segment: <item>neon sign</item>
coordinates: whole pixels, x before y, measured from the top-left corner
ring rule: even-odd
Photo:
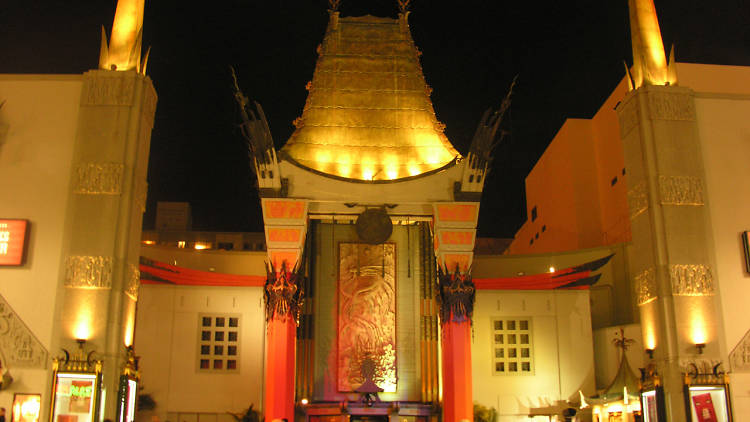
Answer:
[[[28,220],[14,219],[0,219],[0,266],[18,266],[24,264],[26,241],[28,230]]]

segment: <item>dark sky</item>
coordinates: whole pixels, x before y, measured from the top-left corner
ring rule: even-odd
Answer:
[[[293,130],[292,121],[301,114],[306,96],[305,85],[312,78],[317,49],[327,25],[327,0],[217,0],[194,7],[185,2],[146,0],[144,44],[152,47],[147,74],[153,79],[159,98],[152,140],[149,174],[149,201],[143,227],[152,227],[156,200],[191,201],[195,230],[259,231],[263,228],[252,176],[237,128],[238,116],[230,88],[229,64],[236,66],[243,92],[264,107],[277,148],[282,146]],[[423,51],[422,63],[438,119],[447,125],[446,134],[460,152],[465,153],[482,111],[499,105],[514,75],[520,75],[507,123],[512,132],[498,148],[484,192],[479,227],[481,236],[511,237],[525,219],[523,180],[567,117],[591,117],[624,74],[623,60],[631,63],[627,0],[549,1],[447,1],[413,0],[410,24],[415,43]],[[0,73],[79,73],[97,66],[101,24],[110,32],[116,1],[30,1],[5,2],[0,10]],[[677,61],[741,65],[750,65],[750,3],[746,0],[655,0],[665,44],[675,44]],[[342,0],[341,15],[396,16],[395,0]]]

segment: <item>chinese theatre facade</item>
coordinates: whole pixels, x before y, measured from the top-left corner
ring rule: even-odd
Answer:
[[[374,416],[400,415],[424,418],[437,416],[442,395],[446,420],[472,420],[470,321],[475,289],[470,277],[479,204],[490,144],[499,119],[483,122],[466,159],[452,147],[435,115],[407,20],[408,11],[402,9],[397,19],[374,17],[342,17],[332,10],[303,113],[295,122],[296,129],[281,151],[275,151],[261,110],[236,93],[244,112],[243,132],[249,142],[261,192],[269,266],[265,292],[267,300],[284,303],[280,310],[267,310],[265,420],[294,419],[295,404],[304,399],[303,411],[309,420],[334,420],[335,415]],[[438,302],[436,267],[445,283]]]

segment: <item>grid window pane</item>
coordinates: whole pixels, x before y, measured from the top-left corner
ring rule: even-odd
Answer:
[[[216,320],[216,327],[224,327],[225,325],[225,318],[223,317],[216,317],[215,322]]]
[[[237,353],[237,346],[228,346],[227,349],[227,354],[230,356],[235,356]]]
[[[223,360],[218,360],[218,359],[213,361],[213,369],[222,369],[223,367]]]
[[[228,333],[228,341],[237,341],[238,335],[239,334],[235,331],[231,331],[229,332]]]
[[[214,346],[214,355],[222,355],[223,353],[223,346]]]
[[[237,361],[235,360],[228,360],[227,363],[227,369],[237,369]]]
[[[239,359],[239,337],[240,319],[238,315],[216,314],[203,314],[198,316],[198,322],[200,342],[197,351],[197,367],[200,372],[217,372],[238,371]],[[231,331],[227,331],[227,327],[232,327]]]
[[[207,359],[201,359],[200,362],[200,368],[203,369],[208,369],[209,367],[209,360]]]
[[[528,375],[534,373],[533,364],[533,337],[531,331],[531,319],[513,319],[503,318],[502,320],[496,319],[491,321],[492,334],[494,341],[492,350],[493,356],[493,363],[494,373],[500,375]]]
[[[206,341],[210,341],[211,339],[211,332],[209,331],[202,331],[201,338],[201,340]]]
[[[201,345],[201,353],[202,355],[206,355],[210,354],[210,346],[208,345]]]
[[[238,327],[238,322],[239,318],[229,318],[229,327]]]
[[[222,331],[216,331],[214,334],[214,340],[217,341],[224,341],[224,332]]]
[[[211,325],[211,318],[209,317],[203,317],[202,320],[202,326],[205,327],[210,327]]]

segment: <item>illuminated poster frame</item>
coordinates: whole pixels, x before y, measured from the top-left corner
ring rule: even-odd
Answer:
[[[135,418],[135,413],[137,405],[138,381],[135,377],[121,374],[120,379],[118,395],[118,401],[117,422],[134,422]]]
[[[15,393],[11,410],[10,422],[39,422],[41,406],[41,394],[19,393]]]
[[[53,369],[50,405],[49,422],[95,422],[99,420],[99,416],[102,386],[101,361],[63,360],[54,359],[53,364]]]
[[[24,266],[27,253],[30,228],[29,220],[23,219],[4,219],[0,218],[0,267],[7,266]]]
[[[686,412],[689,417],[689,421],[698,422],[733,422],[728,385],[704,384],[692,384],[684,386],[684,393],[686,408]]]
[[[643,390],[640,392],[640,396],[643,422],[664,422],[667,420],[666,415],[666,409],[665,405],[664,392],[662,386],[657,386],[652,388]]]

